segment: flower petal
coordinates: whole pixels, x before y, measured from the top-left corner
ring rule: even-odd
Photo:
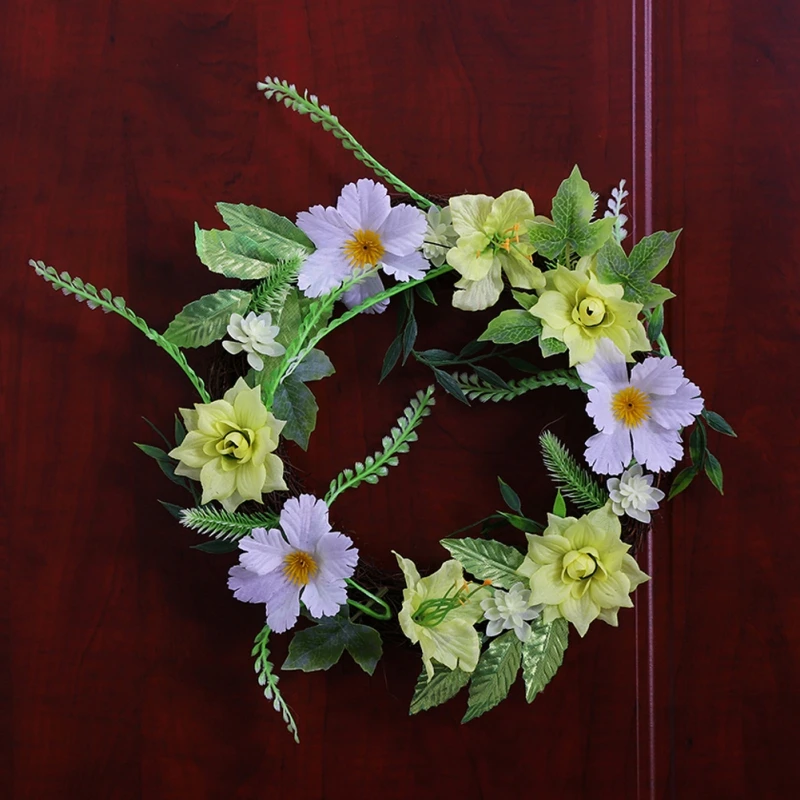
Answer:
[[[631,372],[631,384],[648,394],[671,395],[678,391],[679,387],[687,382],[684,377],[683,370],[671,355],[663,358],[653,357],[646,358],[643,362],[634,366]]]
[[[682,459],[683,447],[679,431],[672,429],[666,429],[650,421],[646,421],[631,431],[633,442],[633,454],[637,461],[653,471],[670,471],[678,460]]]
[[[236,477],[236,489],[244,500],[253,500],[257,502],[262,502],[262,488],[265,482],[266,474],[266,467],[262,464],[257,464],[250,460],[249,462],[240,464],[234,473]]]
[[[653,421],[663,427],[675,429],[688,426],[694,423],[696,417],[702,412],[704,404],[699,387],[692,383],[685,381],[672,396],[656,395],[650,397],[652,405],[651,416]]]
[[[609,338],[602,338],[597,342],[594,357],[590,360],[577,366],[578,374],[583,382],[595,388],[606,387],[612,395],[629,384],[628,375],[625,356]]]
[[[477,311],[492,307],[498,300],[503,289],[502,272],[497,262],[483,280],[468,280],[463,278],[455,284],[457,291],[453,294],[452,305],[457,308],[468,311]]]
[[[239,392],[233,402],[237,423],[244,429],[259,430],[267,424],[268,418],[268,412],[261,399],[261,387],[257,386]]]
[[[344,222],[341,216],[335,208],[317,205],[304,212],[297,213],[297,225],[312,241],[318,249],[340,249],[352,232]]]
[[[539,318],[552,329],[560,332],[572,323],[571,316],[572,305],[563,294],[553,291],[545,291],[539,298],[537,302],[530,310],[531,315]]]
[[[280,514],[280,526],[289,542],[294,548],[307,552],[313,552],[321,538],[331,532],[328,514],[328,507],[325,502],[309,494],[304,494],[294,498],[290,498],[286,501]]]
[[[564,582],[561,575],[562,569],[560,562],[541,567],[531,576],[530,583],[531,588],[530,603],[535,604],[543,604],[547,606],[553,606],[558,605],[565,601],[570,595],[570,585]]]
[[[452,198],[449,204],[451,212],[453,229],[462,237],[479,231],[483,232],[486,221],[492,210],[493,198],[482,194],[477,195],[464,195]]]
[[[621,426],[620,421],[614,416],[612,405],[612,392],[607,385],[601,385],[596,388],[590,389],[587,395],[588,402],[586,408],[587,413],[593,420],[596,428],[603,433],[612,434]]]
[[[243,602],[258,603],[265,603],[270,592],[270,588],[274,579],[272,575],[260,575],[239,565],[235,565],[229,571],[228,588],[232,590],[236,599]]]
[[[346,584],[344,578],[330,580],[324,579],[311,580],[304,588],[302,594],[302,599],[312,617],[318,618],[325,616],[335,616],[339,609],[347,600]]]
[[[388,253],[400,256],[408,255],[419,249],[422,245],[427,225],[427,221],[423,212],[407,204],[402,204],[392,208],[378,230],[383,246]]]
[[[274,491],[287,491],[288,489],[284,479],[284,465],[280,458],[272,453],[269,453],[264,460],[264,466],[266,471],[264,483],[262,487],[262,492],[266,493]]]
[[[271,592],[268,597],[266,605],[267,617],[267,623],[275,633],[282,633],[293,627],[297,620],[300,610],[300,587],[287,580],[282,573],[278,574],[272,573],[270,585]]]
[[[314,251],[304,262],[298,275],[298,288],[308,297],[317,297],[326,294],[338,286],[353,274],[353,268],[342,249],[327,248]]]
[[[423,277],[431,265],[422,255],[419,251],[414,251],[405,255],[396,255],[389,252],[385,253],[381,261],[381,265],[384,272],[388,275],[394,276],[399,281],[404,282],[412,279],[417,280]]]
[[[562,615],[570,622],[574,625],[581,637],[585,636],[590,624],[598,617],[601,609],[591,598],[587,591],[581,598],[568,597],[565,601],[560,604],[559,609]]]
[[[337,210],[345,224],[349,227],[351,231],[362,230],[378,231],[391,211],[391,206],[386,187],[370,179],[361,179],[356,183],[351,183],[344,186],[337,202]]]
[[[210,459],[202,468],[200,477],[203,490],[201,503],[205,504],[215,499],[221,499],[229,497],[235,489],[235,470],[224,470],[221,465],[222,456]]]
[[[585,459],[596,474],[620,474],[630,462],[632,456],[631,437],[629,430],[620,426],[612,433],[598,433],[588,439],[586,443]]]
[[[264,575],[281,567],[286,556],[294,550],[278,529],[273,529],[255,528],[250,535],[239,540],[239,548],[243,551],[240,555],[240,564],[252,572],[260,575]]]
[[[318,540],[314,553],[315,559],[319,567],[319,576],[325,580],[337,580],[352,577],[358,562],[358,551],[353,542],[349,537],[337,532],[331,532],[324,535]]]
[[[384,286],[380,277],[378,274],[370,274],[361,279],[358,283],[346,291],[342,296],[342,300],[346,306],[350,309],[354,308],[370,298],[384,290]],[[366,314],[373,314],[382,313],[388,306],[390,302],[388,298],[379,302],[362,312]]]
[[[177,459],[189,468],[202,468],[209,459],[209,456],[205,454],[203,447],[209,441],[209,437],[196,431],[190,431],[184,438],[181,444],[177,447],[169,451],[168,455],[173,458]]]

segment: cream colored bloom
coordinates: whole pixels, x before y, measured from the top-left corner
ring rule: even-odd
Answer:
[[[580,258],[575,271],[560,266],[545,275],[546,287],[529,313],[541,319],[543,324],[542,339],[555,338],[563,342],[569,349],[571,366],[589,361],[594,355],[597,341],[603,338],[609,338],[629,360],[633,360],[632,351],[650,351],[650,345],[642,323],[638,318],[643,306],[622,299],[624,290],[622,284],[601,284],[593,271],[594,257]]]
[[[453,228],[459,237],[456,246],[447,252],[447,261],[462,277],[456,284],[453,305],[464,310],[480,310],[495,305],[503,289],[502,272],[506,274],[512,286],[527,289],[544,289],[544,278],[540,270],[531,263],[531,256],[535,249],[528,239],[526,224],[534,220],[534,208],[530,197],[523,190],[509,190],[496,199],[485,195],[466,195],[453,198],[450,202]]]
[[[194,410],[180,409],[188,433],[182,443],[168,454],[180,461],[175,473],[201,482],[203,490],[202,503],[219,500],[227,511],[233,511],[245,500],[262,501],[262,493],[287,489],[283,476],[283,462],[272,452],[278,447],[279,435],[286,423],[276,419],[262,404],[259,387],[251,388],[240,377],[234,387],[224,394],[223,399],[206,404],[195,404]]]
[[[616,627],[618,610],[623,607],[634,607],[629,595],[639,584],[649,579],[628,553],[630,546],[621,541],[621,525],[609,504],[578,519],[570,517],[562,518],[549,514],[547,527],[542,535],[527,535],[529,543],[528,554],[517,572],[530,580],[530,603],[544,603],[543,620],[548,623],[562,616],[573,624],[581,636],[585,635],[591,622],[598,618]]]
[[[423,660],[429,679],[434,675],[433,659],[452,669],[459,668],[467,673],[475,670],[480,654],[480,641],[474,625],[484,616],[480,603],[482,593],[475,593],[482,586],[464,581],[462,564],[455,560],[447,560],[434,574],[421,578],[413,562],[394,552],[408,585],[403,594],[403,605],[398,617],[401,628],[413,644],[420,643]]]
[[[251,312],[245,317],[239,314],[232,314],[227,330],[229,335],[233,341],[226,340],[222,342],[223,349],[232,354],[237,354],[243,351],[247,353],[247,361],[251,368],[258,371],[263,370],[264,366],[262,355],[277,357],[282,355],[286,352],[284,346],[274,340],[280,331],[279,326],[272,324],[272,317],[270,311],[257,316],[255,312]]]

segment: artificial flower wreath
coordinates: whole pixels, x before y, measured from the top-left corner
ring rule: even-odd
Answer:
[[[371,675],[383,651],[379,627],[395,617],[406,637],[420,648],[424,667],[411,702],[411,714],[441,704],[469,685],[465,722],[484,713],[503,700],[521,670],[528,703],[545,687],[562,662],[570,622],[581,637],[597,619],[616,627],[619,609],[632,607],[631,593],[649,577],[638,567],[633,551],[666,493],[657,486],[683,457],[683,431],[691,426],[691,463],[672,480],[668,500],[684,489],[703,470],[721,493],[722,469],[707,445],[707,427],[734,437],[726,420],[704,407],[700,389],[686,378],[663,337],[664,302],[674,295],[653,281],[671,259],[678,233],[656,232],[625,251],[624,180],[612,192],[603,218],[594,219],[598,199],[576,167],[556,192],[550,218],[536,214],[529,194],[516,188],[499,196],[463,195],[439,206],[411,189],[368,154],[324,104],[283,81],[267,78],[258,88],[322,126],[389,185],[415,203],[392,203],[385,184],[364,178],[343,188],[335,206],[316,205],[292,221],[254,205],[217,205],[228,230],[196,230],[197,256],[211,271],[245,282],[242,288],[222,289],[188,304],[161,335],[111,293],[32,260],[32,267],[57,290],[127,319],[178,362],[201,400],[180,412],[170,449],[139,445],[171,479],[192,493],[192,508],[164,504],[184,525],[211,538],[199,548],[214,552],[240,551],[239,563],[229,570],[228,584],[237,600],[265,605],[266,622],[252,649],[259,682],[297,740],[297,726],[281,693],[268,648],[269,634],[295,630],[284,669],[328,670],[346,651]],[[410,355],[430,367],[440,388],[464,403],[510,400],[536,388],[557,385],[587,393],[586,409],[598,431],[586,441],[586,469],[550,431],[540,436],[544,465],[556,485],[555,503],[545,525],[524,515],[514,489],[498,481],[507,509],[484,519],[480,538],[446,538],[441,543],[452,557],[423,578],[413,561],[395,552],[406,585],[394,607],[385,587],[371,592],[355,580],[359,552],[350,538],[332,529],[328,511],[343,491],[384,478],[417,437],[417,429],[434,405],[434,384],[417,393],[375,453],[334,478],[324,499],[304,493],[284,500],[270,493],[287,491],[280,438],[307,448],[318,410],[308,383],[332,375],[334,367],[319,345],[328,333],[360,314],[384,313],[394,295],[402,302],[398,334],[385,356],[383,376]],[[414,351],[417,329],[411,297],[434,300],[427,282],[456,273],[452,305],[467,312],[489,308],[508,290],[520,308],[500,312],[477,341],[456,354],[440,350]],[[544,358],[566,354],[569,366],[544,371],[515,356],[505,362],[526,375],[506,380],[476,361],[483,342],[495,343],[496,353],[536,339]],[[234,377],[221,398],[213,399],[182,351],[220,342]],[[515,548],[487,537],[500,522],[526,536]]]

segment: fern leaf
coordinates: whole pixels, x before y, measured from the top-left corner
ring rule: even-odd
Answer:
[[[508,381],[506,387],[501,387],[480,379],[478,375],[474,374],[462,373],[453,375],[459,387],[469,400],[477,400],[481,402],[498,402],[502,400],[511,400],[535,389],[547,386],[560,385],[573,389],[588,390],[589,387],[582,383],[573,369],[557,369],[548,371],[542,371],[526,378]]]
[[[223,509],[203,507],[188,509],[183,509],[181,513],[181,522],[184,526],[203,534],[225,541],[236,541],[249,534],[255,528],[272,528],[278,525],[279,516],[273,513],[247,514],[239,512],[229,512]]]
[[[292,287],[296,282],[301,263],[299,258],[278,262],[268,277],[262,280],[253,291],[249,309],[259,314],[266,312],[277,313],[282,310],[288,294]]]
[[[540,437],[540,444],[545,466],[556,486],[581,509],[589,511],[603,507],[609,499],[607,491],[599,485],[588,471],[582,468],[560,440],[552,432],[546,431]]]
[[[289,731],[293,736],[295,742],[299,744],[299,736],[296,724],[289,709],[278,688],[279,677],[274,673],[274,666],[269,659],[270,652],[267,646],[270,632],[269,626],[265,625],[256,637],[251,654],[255,659],[254,666],[259,685],[263,687],[265,697],[272,702],[273,708],[280,713]]]

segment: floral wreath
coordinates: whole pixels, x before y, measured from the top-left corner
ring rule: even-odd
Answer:
[[[619,609],[632,607],[631,593],[647,578],[632,555],[666,493],[657,486],[683,457],[682,430],[691,426],[690,464],[672,479],[667,500],[684,490],[702,470],[722,493],[722,468],[706,444],[708,428],[735,437],[730,424],[704,406],[699,388],[685,377],[663,337],[664,304],[674,293],[652,281],[670,261],[679,232],[654,232],[626,251],[625,180],[613,189],[603,218],[593,219],[598,200],[576,166],[553,198],[551,217],[536,215],[529,194],[516,188],[498,196],[462,195],[440,206],[416,192],[369,155],[324,104],[286,82],[268,78],[257,86],[267,96],[320,124],[381,179],[414,203],[392,203],[385,184],[364,178],[343,188],[335,206],[315,206],[298,214],[295,222],[254,205],[217,204],[228,230],[196,230],[196,254],[210,271],[244,282],[243,288],[221,289],[184,306],[163,334],[156,332],[118,296],[36,261],[29,262],[43,279],[80,302],[124,317],[176,360],[201,399],[175,419],[175,444],[159,432],[169,449],[139,444],[170,479],[192,493],[192,508],[163,504],[182,524],[210,538],[196,548],[216,553],[240,550],[239,563],[229,570],[228,585],[238,600],[265,605],[266,620],[252,651],[259,683],[298,742],[297,726],[280,690],[268,647],[270,634],[292,631],[303,616],[309,623],[294,633],[283,669],[328,670],[346,651],[370,675],[382,654],[381,631],[395,615],[403,634],[421,649],[423,668],[411,701],[411,714],[442,704],[468,685],[467,722],[503,701],[521,670],[528,703],[546,686],[562,662],[570,623],[582,637],[595,619],[616,627]],[[306,449],[318,409],[308,383],[330,376],[335,369],[319,345],[329,333],[360,314],[384,313],[393,295],[399,300],[398,333],[385,355],[381,378],[410,356],[431,368],[438,387],[464,403],[510,400],[542,386],[561,386],[587,393],[586,410],[598,431],[586,441],[585,468],[549,430],[540,437],[544,465],[556,487],[555,502],[545,524],[524,515],[516,492],[498,478],[506,509],[481,520],[480,538],[445,538],[440,542],[452,557],[424,578],[410,559],[395,553],[406,586],[395,604],[387,586],[367,588],[355,580],[359,552],[350,538],[332,529],[328,511],[343,492],[384,478],[417,438],[417,429],[434,405],[434,384],[416,393],[376,452],[334,477],[324,498],[302,493],[288,497],[281,437]],[[441,350],[415,351],[414,297],[435,303],[428,282],[457,273],[451,305],[468,312],[493,307],[508,285],[519,308],[500,312],[480,337],[457,354]],[[216,400],[187,361],[182,349],[208,346],[221,340],[232,385]],[[544,371],[507,351],[536,339],[543,357],[568,355],[568,366]],[[489,342],[495,355],[524,376],[506,379],[479,362]],[[488,538],[498,525],[510,525],[526,536],[516,548]]]

